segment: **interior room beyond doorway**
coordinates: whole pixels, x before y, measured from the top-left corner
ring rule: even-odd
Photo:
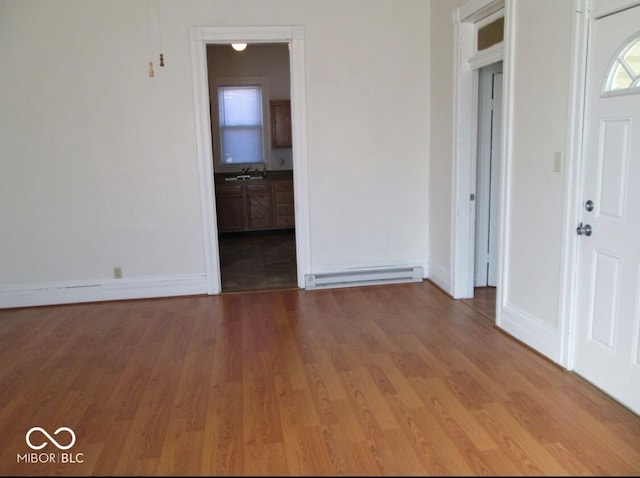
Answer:
[[[219,247],[220,255],[222,292],[236,292],[258,290],[297,288],[295,238],[295,232],[292,228],[288,230],[235,233],[223,233],[219,235]]]

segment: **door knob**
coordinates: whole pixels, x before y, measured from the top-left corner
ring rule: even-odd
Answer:
[[[585,204],[585,207],[586,211],[590,212],[593,211],[594,207],[594,204],[592,200],[587,200]]]
[[[581,221],[578,226],[576,231],[578,235],[582,235],[589,236],[592,234],[592,229],[591,225],[587,224],[583,224]]]

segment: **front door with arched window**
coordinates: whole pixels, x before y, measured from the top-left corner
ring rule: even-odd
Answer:
[[[584,148],[579,223],[575,226],[578,237],[578,266],[574,366],[576,372],[636,412],[640,413],[640,86],[640,5],[591,21],[586,89]]]

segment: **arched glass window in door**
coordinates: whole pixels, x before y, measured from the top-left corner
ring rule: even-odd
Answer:
[[[618,51],[616,56],[608,70],[603,87],[603,94],[628,93],[633,92],[635,93],[640,92],[640,33],[637,33],[626,42]]]

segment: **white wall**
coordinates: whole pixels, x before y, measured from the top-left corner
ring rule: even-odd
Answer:
[[[189,33],[190,26],[241,26],[302,25],[305,35],[311,259],[314,270],[332,269],[349,265],[396,263],[426,263],[428,247],[429,55],[429,3],[422,0],[225,1],[221,0],[160,0],[164,69],[157,66],[158,40],[154,3],[143,0],[51,0],[3,0],[0,4],[0,200],[0,306],[204,292],[206,286],[194,120]],[[147,61],[154,57],[156,77],[147,77]],[[112,267],[121,266],[125,279],[112,280]]]
[[[428,246],[427,221],[428,205],[429,69],[429,3],[421,0],[413,1],[397,0],[390,9],[388,2],[340,1],[318,3],[317,28],[308,28],[306,38],[309,150],[312,261],[316,272],[360,265],[405,263],[426,265]]]
[[[450,291],[451,279],[451,271],[453,204],[453,146],[454,62],[454,35],[452,12],[464,3],[464,0],[431,0],[431,67],[432,71],[431,86],[431,128],[429,190],[430,194],[429,229],[430,233],[429,272],[434,281],[446,291]]]
[[[573,0],[516,1],[515,17],[516,49],[513,73],[513,130],[508,199],[509,203],[506,224],[507,257],[504,281],[507,285],[503,299],[503,316],[501,325],[524,341],[554,359],[559,359],[562,337],[558,335],[563,318],[558,315],[561,290],[562,239],[565,192],[565,172],[554,172],[554,157],[557,151],[566,159],[569,119],[573,6]]]
[[[502,284],[499,325],[526,343],[555,360],[559,359],[562,338],[559,334],[564,317],[558,316],[561,290],[561,254],[565,188],[564,173],[554,172],[554,153],[559,152],[566,156],[568,137],[573,0],[507,0],[515,9],[514,27],[513,88],[508,94],[513,104],[511,151],[507,153],[509,187],[507,201],[505,257],[506,267]],[[432,41],[432,106],[430,164],[430,273],[435,274],[445,289],[451,278],[451,243],[453,156],[452,116],[453,98],[453,29],[451,15],[454,9],[466,2],[455,0],[433,0],[431,9]]]

